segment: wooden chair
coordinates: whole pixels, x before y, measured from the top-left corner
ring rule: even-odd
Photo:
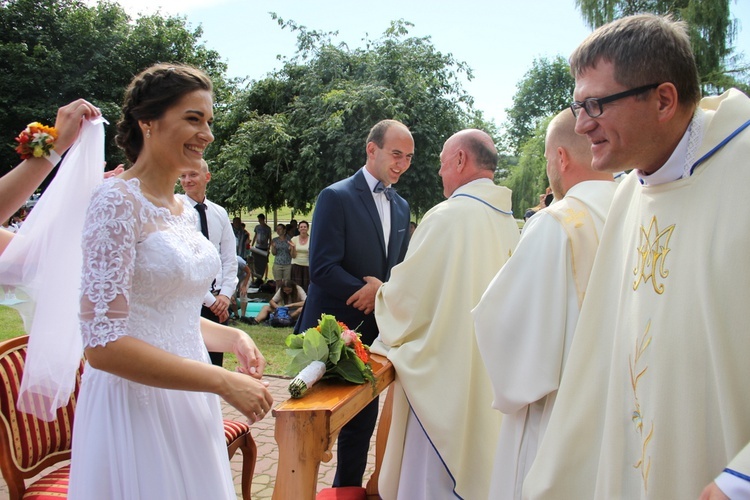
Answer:
[[[224,431],[230,460],[239,448],[242,452],[242,464],[241,487],[243,500],[251,500],[251,492],[252,482],[257,456],[257,446],[250,432],[250,427],[248,423],[229,420],[224,420]]]
[[[0,379],[2,383],[0,390],[0,470],[8,486],[11,500],[41,500],[67,498],[70,467],[69,463],[43,476],[26,487],[26,480],[37,476],[47,468],[70,459],[74,413],[84,364],[82,359],[77,373],[75,389],[67,405],[58,410],[56,421],[46,422],[17,409],[16,404],[23,374],[28,343],[28,336],[21,336],[0,343]],[[242,495],[244,500],[250,500],[252,481],[257,454],[257,448],[247,423],[224,420],[224,428],[229,457],[233,456],[239,448],[243,454],[242,479]]]
[[[11,500],[23,499],[45,499],[66,497],[68,488],[69,464],[37,480],[27,487],[24,481],[37,475],[48,467],[70,459],[72,438],[73,421],[83,364],[82,360],[77,373],[75,390],[66,406],[58,409],[56,421],[46,422],[16,409],[16,402],[21,384],[27,349],[28,337],[22,336],[0,343],[0,379],[3,383],[0,392],[0,469],[8,486]]]

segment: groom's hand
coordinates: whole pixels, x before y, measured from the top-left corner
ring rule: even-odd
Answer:
[[[364,277],[365,285],[347,299],[346,304],[351,306],[369,315],[374,309],[375,297],[379,288],[383,283],[377,278],[370,276]]]

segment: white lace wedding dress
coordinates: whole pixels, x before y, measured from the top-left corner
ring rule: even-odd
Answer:
[[[199,330],[199,314],[203,297],[218,271],[220,260],[213,246],[197,229],[197,215],[194,208],[184,203],[182,214],[175,216],[165,209],[154,206],[141,194],[139,181],[114,179],[103,183],[94,193],[84,226],[81,325],[84,346],[100,346],[126,335],[140,339],[173,354],[208,363],[209,358]],[[223,432],[220,402],[215,394],[162,389],[135,383],[86,365],[75,417],[71,479],[69,494],[70,499],[236,499]]]

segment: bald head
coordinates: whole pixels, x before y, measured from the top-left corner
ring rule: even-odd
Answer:
[[[575,127],[576,119],[568,108],[554,117],[548,125],[545,143],[545,156],[547,163],[547,174],[555,199],[562,199],[570,188],[581,182],[589,180],[614,180],[611,173],[594,171],[591,167],[592,156],[591,149],[591,144],[586,136],[575,134]]]
[[[440,156],[441,166],[439,174],[442,178],[445,196],[450,197],[457,188],[479,178],[487,178],[492,179],[498,162],[498,154],[492,138],[486,133],[477,129],[466,129],[455,134],[446,141]]]

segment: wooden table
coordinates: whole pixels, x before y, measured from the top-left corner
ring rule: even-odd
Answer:
[[[275,437],[279,450],[279,459],[273,496],[273,500],[315,500],[319,466],[321,461],[328,462],[332,457],[331,449],[342,427],[355,415],[378,395],[394,380],[395,372],[392,365],[384,356],[371,355],[371,363],[376,381],[374,394],[372,384],[357,385],[334,381],[320,381],[300,399],[289,399],[272,410],[275,417]]]

